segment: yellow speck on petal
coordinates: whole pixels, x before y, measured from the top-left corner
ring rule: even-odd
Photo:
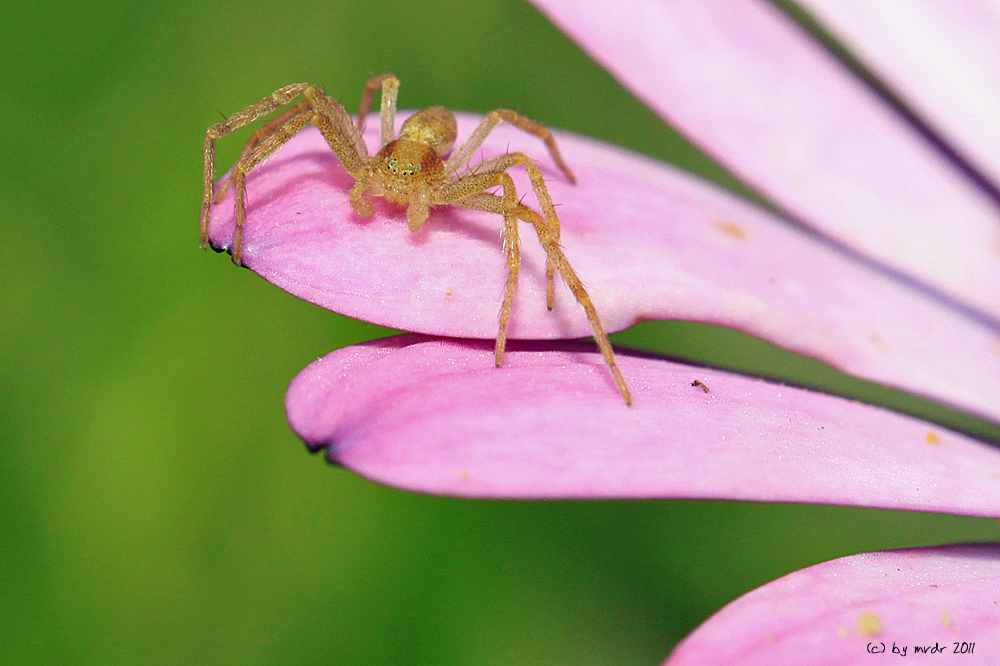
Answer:
[[[724,220],[721,219],[713,221],[714,226],[725,234],[738,240],[746,240],[749,238],[749,234],[742,226],[730,220]]]
[[[776,634],[772,632],[771,632],[766,635],[765,639],[768,644],[772,644],[775,643],[776,639]]]
[[[881,633],[882,629],[880,618],[872,612],[864,612],[859,615],[858,620],[858,635],[864,637],[869,637],[877,635]]]
[[[841,638],[846,638],[849,634],[849,628],[842,626],[837,629],[837,636]]]
[[[940,437],[935,433],[929,430],[926,435],[926,442],[929,444],[939,444],[941,441]]]
[[[945,628],[951,625],[951,621],[950,615],[946,612],[942,611],[940,615],[942,624]]]
[[[446,296],[451,296],[452,294],[452,290],[450,289],[448,289],[445,293]]]

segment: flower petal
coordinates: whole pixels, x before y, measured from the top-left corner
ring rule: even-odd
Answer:
[[[737,666],[806,663],[816,666],[848,666],[927,653],[941,663],[997,664],[1000,639],[997,601],[1000,597],[1000,544],[969,544],[860,554],[829,561],[790,574],[750,592],[724,607],[680,643],[667,661],[666,665]]]
[[[757,0],[702,0],[695,2],[590,3],[578,0],[536,0],[535,4],[638,97],[703,148],[805,223],[997,319],[1000,315],[1000,218],[996,204],[876,95],[820,47],[814,40],[770,3]]]
[[[491,343],[405,335],[341,349],[311,364],[290,384],[285,406],[292,429],[314,450],[326,447],[328,459],[376,481],[420,492],[492,498],[702,498],[825,503],[1000,516],[1000,450],[919,420],[853,401],[719,371],[647,358],[619,355],[619,364],[634,393],[634,408],[623,404],[599,355],[581,343],[512,343],[500,369],[494,368]]]
[[[991,179],[994,187],[1000,184],[1000,75],[1000,6],[987,1],[939,2],[931,1],[899,3],[891,0],[799,0],[825,24],[831,27],[842,42],[899,95],[944,133],[949,142]]]
[[[587,286],[607,329],[620,330],[644,319],[690,319],[738,328],[868,379],[901,387],[1000,419],[1000,335],[792,229],[754,207],[673,168],[615,147],[567,133],[558,133],[559,144],[581,183],[570,186],[543,160],[550,178],[548,185],[559,208],[565,252]],[[496,335],[497,317],[506,271],[497,216],[449,207],[434,211],[428,224],[417,235],[409,232],[403,212],[376,199],[376,215],[369,221],[354,215],[346,196],[352,182],[317,131],[306,130],[250,175],[244,262],[263,277],[298,296],[350,316],[403,330],[456,337],[490,338]],[[565,286],[559,283],[554,313],[545,312],[543,251],[527,230],[522,233],[522,271],[510,326],[511,338],[570,338],[589,335],[588,322]],[[485,158],[511,149],[539,153],[538,139],[501,125],[484,147]],[[231,195],[213,210],[211,240],[216,247],[229,247],[233,232],[233,201]],[[460,135],[467,135],[479,118],[460,113]],[[515,172],[521,191],[530,190]]]

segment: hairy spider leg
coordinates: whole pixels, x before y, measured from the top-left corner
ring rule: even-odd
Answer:
[[[540,169],[534,159],[522,153],[506,153],[487,160],[475,166],[474,170],[478,172],[482,170],[504,170],[512,166],[520,165],[525,168],[546,222],[552,228],[556,242],[560,241],[560,222],[553,202]],[[554,284],[554,266],[551,260],[546,258],[546,306],[550,311],[554,306],[555,289]]]
[[[252,147],[246,148],[234,168],[231,180],[236,189],[236,227],[232,252],[233,262],[242,265],[242,235],[245,218],[246,173],[310,123],[317,126],[347,171],[359,181],[368,175],[367,150],[355,125],[343,106],[324,93],[315,85],[302,83],[286,86],[244,110],[209,128],[206,134],[205,151],[205,187],[201,220],[201,239],[203,247],[207,247],[211,205],[214,199],[215,141],[285,105],[300,95],[306,98],[303,102],[269,122],[251,138]]]
[[[381,146],[383,147],[395,138],[395,115],[397,107],[398,90],[400,83],[397,77],[390,73],[385,73],[369,78],[363,90],[358,115],[357,124],[359,131],[363,131],[366,117],[370,109],[374,91],[381,88],[380,130]]]
[[[543,140],[553,160],[571,183],[576,183],[575,177],[563,159],[553,136],[549,129],[511,110],[505,109],[497,109],[487,114],[472,133],[452,154],[446,162],[446,169],[448,173],[453,173],[463,166],[483,143],[489,134],[502,120]]]
[[[516,215],[511,215],[504,200],[496,195],[489,193],[480,193],[467,197],[454,205],[487,212],[500,214],[504,217],[503,248],[508,266],[508,273],[504,289],[504,295],[499,314],[499,324],[495,347],[495,365],[500,368],[505,351],[507,340],[507,331],[520,270],[520,253],[519,234]]]
[[[246,216],[246,174],[266,157],[304,128],[310,124],[311,118],[309,114],[302,113],[296,116],[277,129],[262,143],[242,159],[233,167],[231,178],[235,188],[235,213],[236,221],[232,251],[233,262],[238,265],[242,265],[242,255],[243,233]]]
[[[533,225],[541,244],[578,302],[584,309],[599,349],[612,374],[616,385],[627,405],[632,406],[632,398],[624,378],[615,360],[613,349],[590,297],[578,276],[570,265],[551,228],[540,214],[523,204],[517,203],[515,213],[517,218]],[[512,258],[510,253],[519,254],[516,229],[513,233],[514,243],[509,245],[505,237],[505,249],[508,253],[508,266],[510,271],[516,274],[512,277],[509,273],[500,317],[501,329],[498,334],[495,356],[495,363],[499,366],[506,343],[506,326],[509,319],[517,278],[516,273],[520,265],[519,256]],[[505,218],[505,233],[509,233],[506,196],[502,198],[492,193],[480,193],[455,203],[457,205],[483,211],[503,214]]]
[[[235,163],[240,162],[256,148],[260,143],[268,138],[294,117],[302,113],[312,110],[311,101],[303,100],[299,104],[275,117],[259,128],[250,138]],[[233,184],[232,177],[228,178],[224,175],[219,180],[213,202],[219,204]]]
[[[257,145],[271,136],[282,126],[298,115],[313,110],[313,103],[308,99],[304,99],[294,107],[273,118],[257,130],[250,138],[236,161],[238,163],[255,149]],[[220,179],[214,199],[214,203],[218,204],[232,185],[232,179],[224,176]],[[356,150],[360,155],[367,156],[367,146],[364,142],[359,128],[359,132],[352,132],[352,137],[354,141]]]
[[[514,180],[503,170],[494,170],[471,175],[452,181],[435,193],[435,199],[452,204],[499,214],[504,217],[504,250],[508,265],[508,276],[505,284],[504,297],[500,311],[498,331],[495,346],[495,364],[500,367],[506,347],[508,325],[520,267],[520,256],[516,212],[519,205]],[[503,197],[483,191],[499,185],[503,188]]]
[[[473,132],[452,154],[446,162],[446,171],[452,173],[462,167],[482,144],[490,133],[500,122],[505,121],[543,140],[553,160],[571,183],[576,184],[576,178],[563,159],[553,136],[548,128],[508,109],[497,109],[486,115]],[[554,305],[554,267],[551,261],[546,259],[546,305],[550,311]],[[553,221],[557,242],[559,238],[558,219],[554,213],[550,214],[540,196],[534,180],[532,184],[539,198],[543,213],[547,220]],[[488,167],[499,157],[492,160],[487,160],[476,168]],[[551,208],[551,200],[546,191],[546,196]],[[540,175],[537,182],[542,182]]]
[[[200,220],[201,244],[203,248],[208,246],[208,238],[210,211],[213,200],[215,181],[215,141],[238,129],[263,117],[288,103],[309,88],[312,84],[298,83],[283,87],[258,102],[207,129],[204,147],[204,180],[203,203]]]

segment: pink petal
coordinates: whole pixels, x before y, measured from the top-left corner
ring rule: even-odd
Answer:
[[[991,178],[995,186],[1000,183],[1000,12],[1000,6],[985,0],[913,0],[902,3],[891,0],[801,0],[804,5],[890,87],[942,132],[949,141]]]
[[[893,412],[839,398],[723,372],[659,360],[621,355],[618,362],[634,393],[634,408],[624,406],[599,355],[580,343],[513,343],[500,369],[494,368],[491,343],[404,335],[335,351],[304,369],[289,387],[285,406],[292,429],[313,449],[327,448],[329,459],[378,482],[425,493],[494,498],[708,498],[841,504],[993,516],[1000,515],[1000,450],[955,433]]]
[[[559,144],[581,183],[572,187],[542,159],[563,225],[563,247],[587,286],[608,330],[621,330],[642,319],[691,319],[738,328],[861,376],[940,399],[1000,419],[1000,335],[788,227],[762,211],[670,167],[606,144],[559,132]],[[409,233],[403,212],[377,199],[375,216],[368,221],[353,214],[346,194],[352,182],[317,132],[306,130],[250,175],[244,263],[268,280],[298,296],[347,315],[404,330],[456,337],[494,338],[505,270],[497,216],[448,207],[435,211],[423,231]],[[560,283],[555,312],[546,312],[544,304],[544,254],[529,228],[522,231],[523,266],[509,332],[513,338],[568,338],[589,335],[589,324],[567,289]],[[486,157],[511,149],[541,154],[538,139],[501,125],[483,150]],[[213,210],[212,241],[218,247],[231,245],[233,224],[231,196]],[[478,117],[460,114],[460,136],[469,134]],[[521,191],[529,189],[515,172]]]
[[[669,666],[742,666],[784,664],[809,664],[813,666],[850,666],[856,664],[893,663],[900,657],[920,663],[977,665],[1000,663],[1000,544],[972,544],[868,553],[841,558],[797,571],[754,590],[724,607],[679,644],[666,662]],[[928,656],[915,650],[936,645],[943,649]]]
[[[995,203],[893,111],[773,5],[761,0],[701,0],[694,2],[591,3],[579,0],[536,0],[549,17],[641,99],[703,148],[804,222],[996,318],[1000,315],[1000,217]]]

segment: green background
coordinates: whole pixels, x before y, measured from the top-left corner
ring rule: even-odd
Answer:
[[[286,385],[305,364],[335,348],[390,333],[304,303],[197,245],[202,149],[205,127],[291,81],[316,82],[353,108],[365,77],[386,70],[400,75],[403,108],[437,104],[481,112],[505,105],[545,123],[623,144],[740,188],[658,121],[528,5],[517,2],[137,2],[100,0],[76,4],[42,0],[0,6],[0,129],[5,157],[0,178],[0,380],[5,387],[0,416],[0,664],[656,664],[701,620],[743,592],[802,566],[863,550],[998,538],[994,520],[847,508],[706,502],[485,502],[420,496],[374,485],[309,454],[285,424],[282,404]],[[687,324],[652,323],[617,336],[616,340],[901,405],[895,393],[848,381],[829,370],[736,334]],[[241,144],[236,138],[220,145],[221,163],[230,164]],[[967,421],[964,426],[997,438],[997,431]]]

